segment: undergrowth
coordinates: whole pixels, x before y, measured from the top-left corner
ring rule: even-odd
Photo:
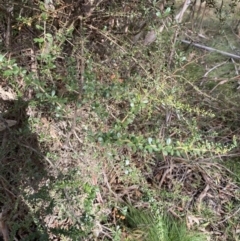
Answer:
[[[16,10],[23,9],[20,16],[13,10],[15,35],[25,37],[20,50],[16,50],[19,43],[12,42],[11,48],[18,54],[10,55],[11,51],[1,43],[0,65],[1,87],[1,111],[4,118],[17,120],[16,125],[3,131],[0,157],[2,168],[0,175],[2,184],[0,202],[2,208],[0,229],[5,240],[143,240],[180,241],[197,240],[238,240],[239,173],[238,146],[239,137],[238,90],[217,74],[228,69],[227,78],[235,80],[234,67],[229,63],[219,72],[214,69],[216,60],[209,54],[184,48],[178,38],[189,26],[181,26],[174,21],[173,5],[164,6],[143,1],[127,3],[123,1],[109,4],[100,0],[96,5],[81,7],[73,2],[69,5],[59,2],[52,5],[31,3],[32,14],[16,3]],[[155,31],[154,41],[145,37]],[[212,66],[210,70],[203,66]]]

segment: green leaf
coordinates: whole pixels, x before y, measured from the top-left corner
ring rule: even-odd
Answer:
[[[0,54],[0,62],[4,62],[3,61],[5,57],[5,56]]]
[[[153,149],[149,144],[147,147],[146,145],[146,150],[150,153],[154,152],[153,151]]]
[[[165,12],[163,13],[168,14],[171,12],[171,8],[169,6],[165,11]]]
[[[179,157],[182,155],[180,153],[177,149],[175,155]]]
[[[161,17],[162,16],[160,11],[159,10],[156,14],[157,17]]]
[[[170,145],[172,141],[171,138],[169,138],[166,140],[166,144],[169,145]]]
[[[162,151],[162,147],[163,148],[161,144],[159,143],[157,146],[160,152],[161,149]]]
[[[153,140],[150,136],[148,139],[148,143],[151,144]]]
[[[34,38],[34,42],[37,43],[43,43],[44,42],[44,38]]]
[[[4,70],[3,76],[6,77],[12,76],[14,74],[13,70],[6,70],[5,72]]]
[[[168,154],[168,152],[164,150],[162,152],[164,156],[167,156]]]
[[[40,30],[44,30],[44,28],[42,26],[38,25],[36,25],[36,29]]]

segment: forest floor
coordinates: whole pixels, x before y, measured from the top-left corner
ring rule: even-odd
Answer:
[[[5,14],[0,20],[3,26],[11,19],[11,31],[7,26],[5,36],[0,43],[0,56],[1,138],[0,155],[1,165],[0,176],[1,184],[0,203],[1,207],[0,228],[4,241],[13,240],[141,240],[185,241],[190,240],[238,241],[240,237],[240,170],[239,147],[240,133],[239,122],[240,84],[238,16],[228,5],[196,10],[194,15],[189,11],[185,11],[182,23],[174,21],[173,5],[165,6],[147,1],[121,1],[109,4],[105,1],[92,1],[97,3],[88,5],[82,1],[67,4],[62,1],[51,7],[35,2],[28,5],[15,3],[12,15]],[[209,47],[218,51],[209,51]]]

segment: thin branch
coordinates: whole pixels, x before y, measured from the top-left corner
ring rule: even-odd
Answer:
[[[219,53],[223,55],[231,58],[240,60],[240,56],[238,55],[237,55],[223,51],[210,47],[196,43],[194,43],[190,41],[185,40],[181,40],[182,43],[188,44],[198,48],[213,52],[215,52]]]

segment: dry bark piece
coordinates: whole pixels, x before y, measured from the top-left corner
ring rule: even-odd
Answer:
[[[3,237],[3,239],[4,241],[8,241],[10,240],[9,238],[9,234],[7,226],[4,220],[3,214],[4,216],[4,211],[0,213],[0,233]]]

